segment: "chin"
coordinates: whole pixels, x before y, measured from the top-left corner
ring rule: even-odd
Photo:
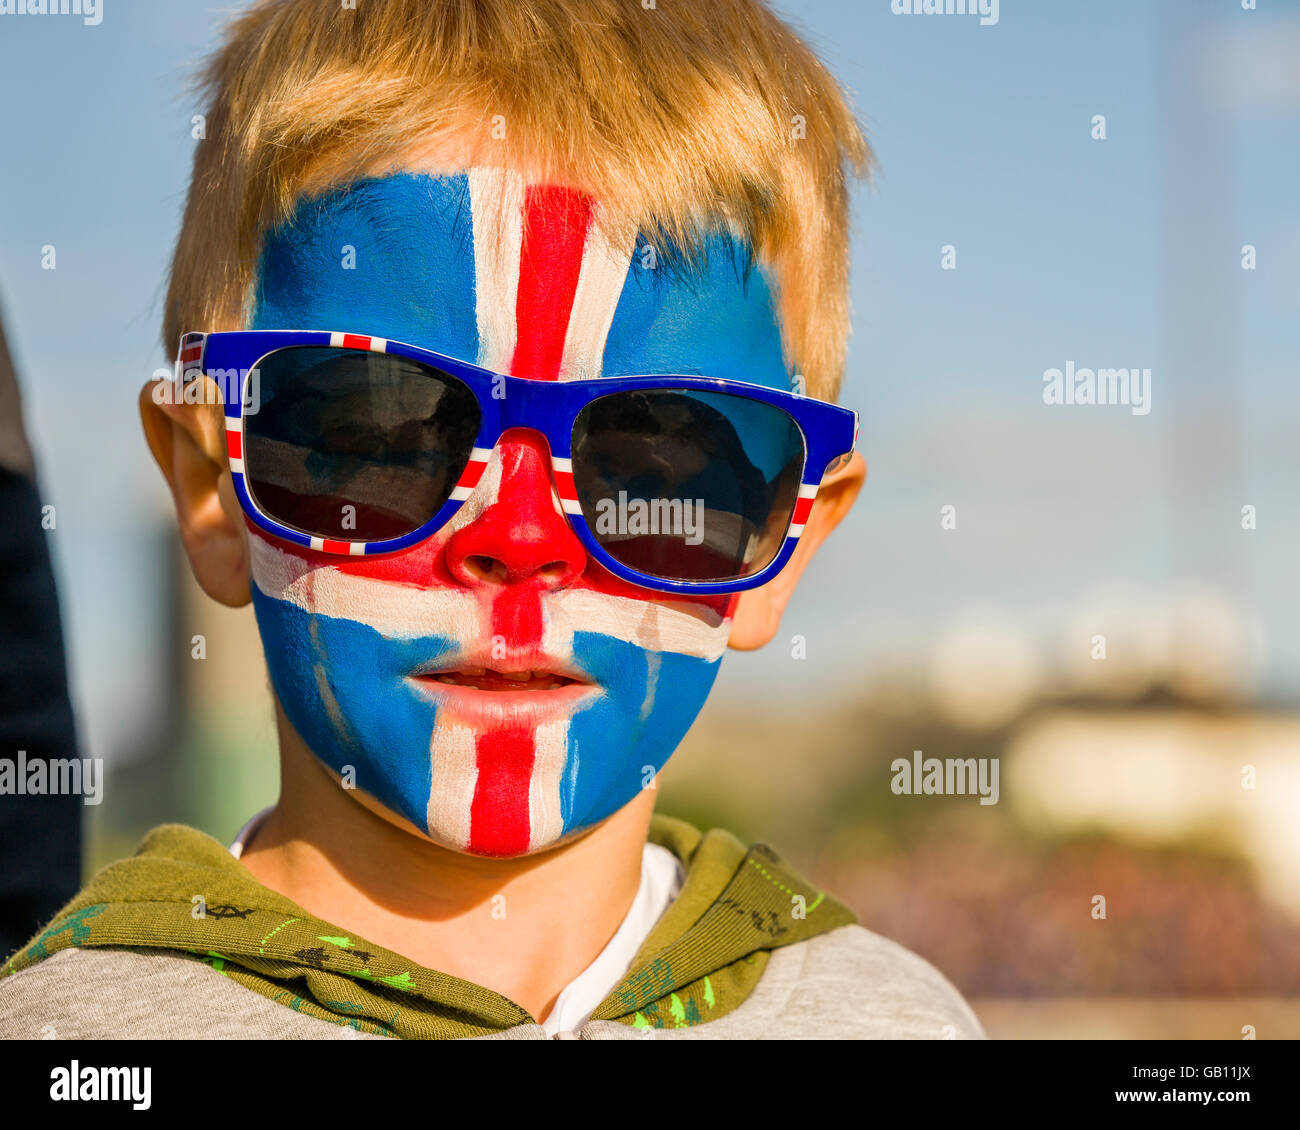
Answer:
[[[481,835],[476,835],[472,847],[458,839],[458,826],[443,828],[435,824],[428,827],[419,827],[408,818],[393,810],[371,795],[359,789],[347,789],[349,796],[359,805],[388,824],[426,843],[453,853],[473,858],[494,859],[521,859],[544,854],[582,839],[608,820],[609,816],[565,831],[549,842],[533,844],[521,851],[510,841],[508,832],[498,838],[493,838],[491,813],[485,813],[485,825]],[[508,828],[511,823],[510,813],[516,806],[512,805],[510,810],[502,815],[502,826]],[[319,762],[337,782],[339,776],[324,762]]]

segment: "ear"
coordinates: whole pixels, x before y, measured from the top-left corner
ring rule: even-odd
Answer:
[[[226,456],[223,425],[220,413],[211,403],[172,403],[170,382],[148,381],[140,393],[139,404],[146,440],[173,496],[182,541],[197,582],[210,597],[227,606],[238,607],[250,602],[248,541],[242,513],[235,495]]]
[[[823,478],[814,504],[796,549],[784,569],[772,580],[761,587],[740,593],[734,609],[729,646],[739,650],[754,650],[767,644],[778,630],[783,613],[805,568],[818,548],[850,510],[866,479],[867,467],[862,455],[855,453],[847,464]]]

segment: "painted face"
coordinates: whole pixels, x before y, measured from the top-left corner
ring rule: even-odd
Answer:
[[[596,824],[633,799],[676,748],[708,696],[729,632],[732,597],[677,598],[620,582],[588,557],[560,510],[544,437],[521,427],[504,434],[473,494],[447,527],[418,547],[383,558],[349,559],[317,555],[269,538],[251,526],[253,597],[273,685],[287,717],[317,757],[378,803],[444,846],[478,855],[514,856],[545,848]],[[294,218],[268,237],[260,267],[251,329],[334,329],[407,342],[514,376],[547,380],[642,374],[703,374],[790,388],[771,293],[761,269],[744,270],[745,250],[728,237],[712,239],[704,262],[688,273],[667,271],[644,246],[619,245],[603,230],[598,202],[566,188],[524,184],[518,174],[474,169],[452,177],[394,174],[301,202]]]

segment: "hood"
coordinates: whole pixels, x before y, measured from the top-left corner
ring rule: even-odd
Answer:
[[[249,989],[308,1014],[361,1031],[403,1038],[432,1039],[481,1036],[536,1022],[524,1009],[489,989],[416,964],[347,930],[318,918],[262,884],[216,839],[184,825],[164,825],[149,833],[134,856],[103,868],[32,942],[5,964],[0,976],[10,975],[68,946],[135,947],[191,954]],[[713,1020],[739,1006],[757,983],[772,950],[856,921],[850,909],[805,882],[763,843],[747,847],[725,830],[702,833],[682,821],[655,815],[648,838],[675,853],[687,870],[683,888],[644,942],[627,975],[591,1017],[642,1027],[678,1027]]]

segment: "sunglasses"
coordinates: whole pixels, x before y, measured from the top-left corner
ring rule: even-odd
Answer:
[[[513,426],[534,429],[547,437],[558,496],[568,521],[590,555],[624,581],[659,591],[704,594],[731,593],[759,586],[780,572],[798,543],[824,472],[848,458],[856,442],[857,414],[826,402],[739,381],[693,376],[632,376],[553,382],[506,376],[417,347],[373,337],[332,332],[275,330],[184,334],[176,374],[183,390],[204,375],[222,391],[230,466],[237,497],[252,523],[277,538],[324,553],[353,556],[392,553],[425,541],[447,523],[474,490],[502,433]]]

